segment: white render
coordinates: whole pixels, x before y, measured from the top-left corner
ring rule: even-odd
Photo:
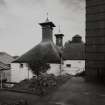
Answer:
[[[53,74],[57,76],[58,75],[63,74],[67,74],[65,73],[72,75],[77,75],[75,74],[80,73],[85,70],[85,60],[64,60],[62,66],[61,70],[60,68],[60,64],[50,64],[50,68],[51,67],[47,72],[49,74]],[[72,65],[69,67],[67,67],[67,65]]]
[[[23,63],[23,67],[21,68],[19,63],[11,63],[11,82],[19,82],[25,79],[32,78],[33,77],[33,73],[32,73],[30,69],[29,71],[27,64],[25,63]]]
[[[60,64],[50,64],[50,69],[48,69],[47,73],[49,74],[53,74],[57,76],[57,75],[64,74],[69,73],[67,74],[76,75],[78,73],[79,73],[85,70],[85,60],[65,60],[63,64],[62,63],[62,68],[60,71]],[[23,68],[20,67],[20,63],[11,63],[11,82],[19,82],[25,79],[31,78],[35,75],[30,71],[32,70],[28,70],[28,67],[26,63],[23,63]],[[68,64],[72,65],[69,67],[67,67],[67,63]]]
[[[47,73],[49,74],[53,74],[57,76],[58,75],[60,75],[60,64],[50,64],[50,69],[48,69]]]
[[[76,74],[81,72],[85,70],[85,60],[65,60],[63,66],[63,72],[61,73],[67,73],[72,75],[76,75]],[[72,65],[69,67],[67,67],[67,63],[68,64]]]

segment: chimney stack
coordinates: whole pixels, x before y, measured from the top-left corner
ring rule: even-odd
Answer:
[[[60,34],[55,34],[56,40],[56,45],[61,48],[63,47],[63,38],[64,34],[58,33]]]
[[[42,29],[42,41],[53,41],[53,27],[55,27],[54,23],[50,21],[49,22],[48,16],[46,20],[46,21],[42,23],[38,23],[41,25]]]

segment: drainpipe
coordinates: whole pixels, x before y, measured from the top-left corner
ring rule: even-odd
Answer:
[[[60,61],[60,74],[61,76],[62,68],[62,63]]]
[[[27,63],[28,71],[28,81],[29,79],[29,65]]]

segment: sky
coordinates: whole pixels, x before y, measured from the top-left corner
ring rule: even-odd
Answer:
[[[85,0],[0,0],[0,52],[6,52],[13,56],[18,55],[24,54],[25,52],[29,50],[40,42],[42,37],[42,33],[41,28],[39,24],[40,23],[45,21],[47,16],[46,14],[48,13],[49,20],[53,22],[56,26],[54,29],[53,33],[54,34],[58,33],[59,28],[59,24],[60,26],[61,34],[62,32],[65,36],[64,37],[64,42],[68,40],[71,40],[72,37],[77,34],[81,35],[84,41],[85,41]],[[54,41],[55,43],[55,39],[53,34],[53,36]]]

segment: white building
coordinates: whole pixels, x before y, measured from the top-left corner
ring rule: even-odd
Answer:
[[[40,24],[41,28],[42,26],[42,41],[37,45],[27,52],[20,57],[15,61],[14,62],[14,63],[18,63],[21,64],[26,63],[30,64],[31,63],[36,64],[40,63],[39,64],[44,62],[45,63],[51,64],[50,65],[50,70],[49,68],[48,73],[54,73],[55,75],[59,75],[60,60],[61,50],[54,44],[53,39],[53,29],[55,26],[53,22],[49,21],[48,17],[45,22],[41,23]],[[21,69],[19,69],[20,71],[21,72]],[[16,74],[15,71],[14,74]],[[26,75],[27,77],[27,72]],[[19,74],[21,75],[23,74]],[[30,74],[31,76],[31,73]]]
[[[11,63],[11,82],[19,82],[25,79],[29,79],[33,77],[33,74],[26,63]]]
[[[8,54],[4,52],[0,52],[0,68],[1,66],[0,70],[1,68],[2,79],[8,82],[11,82],[11,62],[14,60],[13,57]],[[2,70],[2,68],[3,68],[3,69]]]
[[[62,74],[69,73],[67,74],[76,75],[78,73],[82,73],[80,72],[85,71],[85,60],[65,60],[64,62]]]
[[[22,64],[16,63],[11,63],[16,59],[13,59],[15,58],[5,52],[0,52],[0,79],[2,74],[2,78],[3,82],[4,80],[8,82],[20,82],[22,80],[27,79],[32,77],[33,75],[31,71],[30,69],[29,71],[27,64],[23,63]]]
[[[53,37],[52,39],[53,31],[53,27],[55,27],[54,23],[49,21],[48,18],[44,23],[40,23],[40,24],[42,28],[42,41],[37,45],[27,52],[20,57],[15,61],[13,66],[12,67],[12,75],[14,75],[12,79],[13,80],[17,80],[18,82],[28,77],[29,78],[31,78],[33,75],[31,71],[29,71],[26,63],[32,63],[32,62],[36,63],[45,62],[49,64],[50,64],[50,68],[47,72],[48,74],[51,73],[57,75],[68,73],[72,75],[74,75],[83,71],[85,67],[84,53],[85,53],[84,49],[85,45],[82,41],[80,36],[78,35],[74,36],[69,46],[64,46],[64,49],[63,46],[63,34],[59,33],[55,35],[56,37],[56,46],[53,42]],[[63,60],[62,64],[62,68],[60,63],[60,61],[61,63],[61,55]],[[25,67],[21,68],[18,66],[22,64],[24,64],[23,66]],[[15,69],[15,68],[18,68],[16,72]],[[18,80],[18,78],[20,74],[20,78]],[[19,73],[16,73],[17,72]]]
[[[54,23],[50,21],[47,19],[44,23],[40,23],[40,24],[42,28],[42,41],[37,45],[30,50],[14,61],[14,60],[13,57],[9,56],[8,57],[5,53],[4,56],[2,53],[2,59],[0,58],[4,63],[5,60],[5,63],[11,67],[10,72],[9,70],[10,76],[10,82],[19,82],[25,79],[28,79],[33,77],[34,75],[31,71],[28,66],[28,63],[40,63],[44,62],[50,64],[50,68],[47,72],[47,73],[51,73],[57,75],[68,73],[72,75],[76,75],[75,74],[80,72],[84,70],[85,66],[84,53],[84,44],[81,40],[81,37],[77,35],[75,37],[74,36],[72,41],[69,45],[63,47],[63,34],[59,33],[55,35],[56,37],[56,45],[54,44],[53,39],[53,27],[55,27]],[[62,65],[60,64],[61,62],[61,55],[63,60]],[[14,62],[12,63],[13,60]]]
[[[10,79],[11,76],[10,71],[10,67],[7,65],[1,62],[0,61],[0,84],[3,84],[1,82],[6,81],[10,81],[11,77]]]

